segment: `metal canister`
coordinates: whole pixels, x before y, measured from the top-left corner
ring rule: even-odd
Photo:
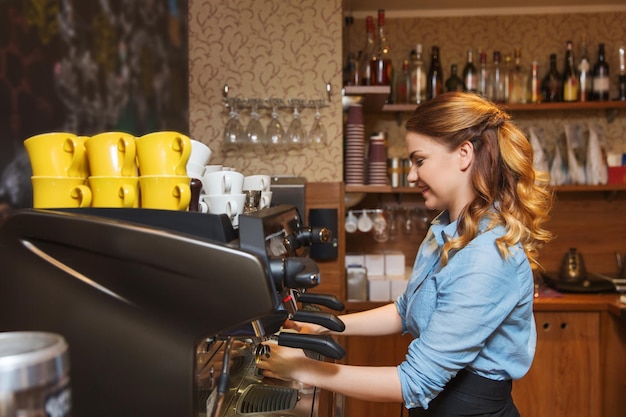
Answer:
[[[11,417],[66,417],[72,415],[68,349],[68,345],[63,337],[54,333],[30,331],[0,333],[0,415]]]
[[[398,187],[402,186],[402,182],[403,172],[401,160],[400,158],[388,158],[388,172],[389,182],[392,187]]]
[[[411,168],[411,161],[407,158],[403,159],[402,160],[402,178],[401,185],[404,187],[413,187],[416,185],[413,183],[409,183],[407,179],[408,176]]]

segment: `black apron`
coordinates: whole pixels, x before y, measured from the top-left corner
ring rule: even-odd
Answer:
[[[513,402],[511,394],[512,384],[511,380],[503,381],[490,380],[462,369],[447,385],[444,389],[435,399],[430,402],[428,409],[417,408],[409,409],[409,417],[461,417],[465,416],[480,417],[520,417],[519,413]]]

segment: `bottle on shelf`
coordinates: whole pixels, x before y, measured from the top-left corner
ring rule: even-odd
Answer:
[[[592,90],[593,94],[593,99],[597,101],[605,101],[609,100],[609,88],[610,84],[609,73],[609,67],[605,57],[605,43],[600,43],[598,47],[598,58],[593,70]]]
[[[419,104],[426,100],[426,73],[422,57],[422,44],[416,44],[415,55],[412,54],[411,61],[411,103]]]
[[[464,91],[465,87],[463,80],[458,76],[458,69],[457,64],[451,64],[451,73],[449,77],[445,82],[445,88],[446,92],[459,91]]]
[[[621,101],[626,101],[626,75],[625,48],[621,46],[618,51],[619,63],[618,88],[619,87],[618,99]]]
[[[375,51],[371,61],[370,61],[372,76],[371,81],[371,85],[391,85],[393,77],[392,74],[392,63],[390,55],[390,51],[391,49],[386,37],[384,30],[385,20],[385,13],[384,9],[378,9],[378,34]]]
[[[444,90],[444,82],[443,73],[440,60],[440,51],[438,46],[432,46],[431,53],[431,61],[427,76],[427,99],[431,99],[437,96],[442,94]]]
[[[504,102],[509,104],[510,100],[510,96],[509,98],[511,87],[511,79],[512,58],[510,54],[506,54],[504,58],[503,84],[504,90]]]
[[[481,51],[479,55],[478,81],[477,89],[478,93],[487,98],[490,89],[489,84],[490,80],[490,76],[487,64],[487,55],[485,51]]]
[[[529,89],[528,87],[529,95],[529,102],[536,104],[542,102],[541,83],[541,78],[539,72],[539,64],[535,59],[531,64],[531,68],[529,80]]]
[[[395,98],[394,102],[400,104],[407,104],[411,103],[411,77],[409,65],[409,61],[404,59],[402,67],[402,73],[397,77],[397,81],[395,91]]]
[[[508,103],[527,103],[528,99],[528,71],[523,66],[521,62],[521,49],[517,46],[514,50],[514,64],[509,72],[509,92]]]
[[[487,97],[495,103],[505,103],[507,98],[505,84],[505,72],[501,65],[501,56],[500,51],[494,51],[493,56],[493,67],[490,73],[488,87]]]
[[[592,84],[592,80],[591,65],[587,53],[587,47],[586,38],[584,35],[581,42],[581,56],[580,60],[578,64],[579,80],[579,100],[584,102],[592,100],[592,92],[591,88]]]
[[[359,73],[359,85],[371,85],[372,75],[372,68],[370,63],[374,56],[376,47],[375,40],[375,28],[373,18],[372,16],[366,16],[366,36],[364,48],[360,52],[360,56],[358,61]]]
[[[477,92],[478,76],[478,72],[476,67],[473,61],[473,52],[470,48],[467,52],[467,58],[466,63],[463,70],[463,78],[464,90],[470,92],[475,93]]]
[[[562,100],[566,102],[573,102],[579,100],[580,80],[574,63],[573,45],[572,41],[567,41],[566,44],[565,63],[564,70],[562,77]]]
[[[549,67],[548,71],[543,78],[541,83],[542,97],[543,102],[559,102],[563,100],[561,95],[562,91],[562,77],[557,68],[557,55],[553,53],[549,57]]]
[[[354,22],[353,16],[346,16],[345,19],[346,31],[345,29],[346,37],[346,49],[348,50],[346,64],[344,68],[343,77],[343,85],[351,86],[360,84],[359,78],[358,63],[357,57],[355,53],[349,50],[351,43],[350,41],[352,29]]]

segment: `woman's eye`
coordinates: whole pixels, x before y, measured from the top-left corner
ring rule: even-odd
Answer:
[[[425,159],[419,158],[412,161],[411,165],[419,167],[423,165],[424,160]]]

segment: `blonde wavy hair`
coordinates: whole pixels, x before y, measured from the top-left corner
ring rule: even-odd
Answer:
[[[454,92],[444,94],[419,105],[406,123],[406,131],[425,135],[445,146],[451,151],[468,141],[473,145],[475,156],[471,173],[473,186],[477,196],[464,210],[459,219],[458,226],[459,236],[448,241],[443,248],[443,263],[447,263],[450,251],[462,249],[478,235],[480,219],[490,218],[489,229],[501,224],[507,232],[495,241],[500,253],[506,259],[510,247],[520,242],[533,268],[540,267],[538,257],[540,248],[552,238],[552,234],[542,226],[549,218],[554,196],[548,186],[548,173],[536,171],[533,165],[533,148],[523,132],[513,124],[508,114],[489,101],[475,94]]]

